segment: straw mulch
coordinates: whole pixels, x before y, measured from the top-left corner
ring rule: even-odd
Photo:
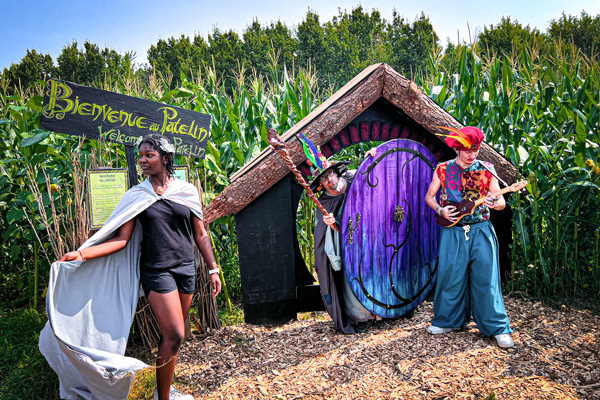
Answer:
[[[482,336],[473,322],[461,331],[432,337],[425,330],[433,314],[431,301],[422,303],[412,319],[400,319],[381,322],[363,334],[343,335],[333,331],[331,320],[323,313],[305,314],[283,326],[270,328],[248,325],[229,327],[203,335],[197,335],[185,343],[181,351],[176,374],[176,385],[183,391],[207,399],[447,399],[600,399],[600,317],[588,312],[563,307],[560,311],[524,299],[506,298],[506,305],[514,332],[515,348],[507,350],[498,349],[495,340]]]

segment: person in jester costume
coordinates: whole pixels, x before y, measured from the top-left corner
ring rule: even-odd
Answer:
[[[506,349],[515,345],[511,337],[512,331],[502,298],[499,265],[498,240],[494,229],[490,221],[490,209],[501,210],[505,208],[505,200],[501,195],[497,195],[500,189],[493,165],[477,159],[484,134],[478,127],[467,126],[461,129],[445,128],[452,132],[444,139],[448,145],[456,150],[457,158],[437,165],[425,199],[427,204],[453,225],[442,228],[439,247],[439,262],[437,283],[434,298],[434,317],[426,331],[431,334],[444,334],[462,328],[470,322],[472,316],[482,334],[495,338],[499,347]],[[486,201],[475,208],[473,214],[461,215],[455,204],[467,199],[474,201],[482,198]],[[435,195],[441,190],[439,204]]]

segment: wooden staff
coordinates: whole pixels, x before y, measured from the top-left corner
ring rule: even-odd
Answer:
[[[288,153],[285,143],[281,141],[276,131],[272,128],[268,128],[268,135],[267,140],[272,147],[284,161],[288,167],[294,174],[298,182],[306,191],[308,195],[324,215],[330,215],[321,204],[311,189],[309,184],[305,180],[300,171],[297,169]],[[339,228],[334,221],[333,228],[339,232]]]

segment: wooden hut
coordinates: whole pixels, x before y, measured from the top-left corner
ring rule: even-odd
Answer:
[[[224,215],[235,214],[237,230],[243,301],[246,323],[271,324],[284,323],[296,317],[297,312],[323,309],[319,291],[301,256],[296,235],[296,213],[302,190],[280,157],[271,148],[267,148],[231,177],[231,184],[209,204],[205,211],[205,217],[208,223]],[[415,83],[405,78],[386,64],[381,63],[368,67],[306,117],[286,132],[280,134],[287,145],[294,163],[302,170],[306,170],[305,157],[302,147],[296,136],[301,132],[322,149],[323,156],[329,157],[346,147],[360,142],[383,141],[400,138],[410,139],[425,145],[438,161],[454,158],[455,154],[445,143],[442,136],[448,133],[438,126],[448,126],[460,129],[463,125],[422,92]],[[511,185],[518,179],[518,170],[485,142],[481,149],[479,158],[494,164],[501,179]]]

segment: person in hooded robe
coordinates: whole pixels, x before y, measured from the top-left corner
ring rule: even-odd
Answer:
[[[315,175],[310,188],[316,193],[324,191],[318,200],[329,214],[325,215],[317,208],[316,212],[316,222],[314,230],[314,240],[315,262],[322,297],[327,311],[333,321],[335,330],[345,334],[365,332],[377,318],[360,303],[354,295],[344,275],[343,267],[339,251],[339,244],[336,240],[337,232],[332,228],[335,224],[339,225],[338,219],[341,215],[346,194],[356,171],[348,170],[349,161],[334,161],[330,163],[325,162],[322,169]],[[376,149],[372,149],[367,152],[366,157],[370,156],[375,157]]]

